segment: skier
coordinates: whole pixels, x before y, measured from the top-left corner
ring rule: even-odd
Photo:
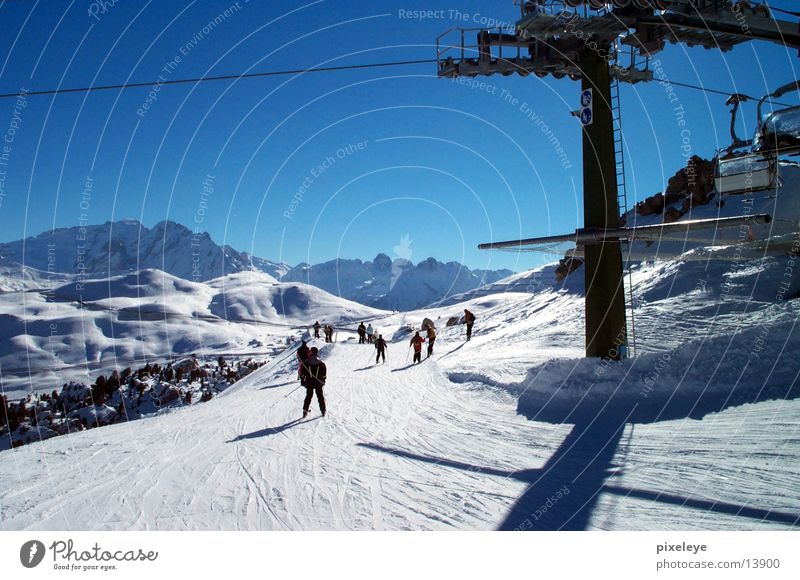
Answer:
[[[466,325],[466,331],[467,341],[469,341],[471,337],[472,329],[475,320],[475,316],[466,308],[464,311],[464,321]]]
[[[430,325],[426,325],[427,336],[428,344],[427,353],[427,357],[430,357],[433,353],[433,348],[436,337],[436,333],[434,327]]]
[[[301,377],[301,385],[306,386],[306,396],[303,405],[303,419],[309,414],[310,405],[315,392],[322,415],[326,416],[326,407],[323,390],[326,380],[326,375],[327,371],[326,366],[318,357],[318,349],[312,346],[309,351],[309,355],[303,366]]]
[[[298,373],[298,378],[301,378],[302,374],[303,366],[305,362],[309,355],[310,350],[305,340],[302,340],[301,346],[297,349],[297,357],[299,362]]]
[[[366,328],[362,321],[358,326],[357,330],[359,338],[359,344],[364,344],[366,341],[365,337],[366,335]]]
[[[318,339],[319,337],[320,339],[319,332],[321,327],[319,322],[317,321],[316,321],[313,327],[314,329],[314,337]]]
[[[422,345],[426,339],[420,336],[419,331],[417,331],[414,337],[411,338],[410,344],[414,349],[413,365],[414,364],[421,362],[421,353]]]
[[[366,327],[367,339],[368,343],[371,344],[374,342],[374,330],[371,324],[371,323]]]
[[[386,360],[385,350],[387,347],[387,343],[382,337],[382,335],[378,335],[378,337],[375,341],[375,348],[377,349],[376,362],[377,365],[379,360],[382,356],[384,364]]]

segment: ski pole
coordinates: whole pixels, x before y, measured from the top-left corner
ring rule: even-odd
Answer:
[[[406,356],[405,363],[403,364],[407,364],[408,360],[408,357],[410,352],[411,346],[409,346],[408,350],[406,352]]]
[[[284,398],[286,398],[297,390],[301,388],[304,385],[299,385],[299,386],[292,390],[291,392],[284,396]]]

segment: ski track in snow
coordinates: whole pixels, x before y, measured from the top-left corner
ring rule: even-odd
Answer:
[[[311,418],[288,425],[299,417],[304,390],[286,396],[296,383],[265,390],[265,386],[287,382],[295,373],[284,364],[269,365],[241,382],[239,396],[230,395],[204,405],[149,419],[64,437],[18,449],[19,481],[33,482],[22,489],[12,484],[16,477],[4,468],[3,529],[344,529],[494,529],[529,485],[512,477],[519,470],[540,468],[560,444],[569,426],[534,423],[517,416],[513,407],[469,385],[450,382],[434,358],[412,367],[392,361],[363,370],[363,357],[372,348],[339,343],[323,350],[330,373],[326,392],[330,416],[320,419],[313,403]],[[619,471],[608,477],[616,491],[599,494],[591,528],[712,528],[742,525],[736,516],[674,504],[666,508],[637,494],[618,491],[640,487],[669,495],[670,482],[682,479],[682,494],[704,500],[709,480],[751,481],[750,486],[735,485],[739,496],[762,496],[754,455],[733,458],[725,475],[707,470],[716,458],[706,449],[720,448],[712,433],[701,440],[704,422],[683,420],[692,428],[675,431],[668,425],[628,426],[613,460]],[[39,455],[46,446],[49,453],[70,453],[70,459],[41,472]],[[770,473],[774,483],[796,490],[796,473]],[[731,410],[711,421],[749,422],[741,410]],[[743,501],[728,486],[718,489],[717,501]],[[744,527],[785,528],[785,524],[750,519]],[[775,417],[777,405],[798,407],[796,402],[762,404]],[[766,509],[787,509],[775,498]],[[785,441],[796,455],[797,441]],[[726,442],[736,455],[736,442]]]
[[[12,484],[12,480],[36,482],[22,490],[8,485],[2,499],[5,529],[167,529],[409,529],[484,526],[462,514],[461,497],[485,494],[475,477],[458,477],[455,484],[444,470],[360,446],[364,443],[442,454],[450,445],[468,455],[470,426],[457,423],[476,420],[458,399],[462,387],[454,387],[432,360],[395,373],[391,362],[355,373],[370,348],[340,343],[325,353],[330,375],[326,392],[330,416],[321,419],[312,402],[312,416],[286,428],[286,424],[299,417],[304,389],[285,397],[296,385],[262,390],[264,386],[286,382],[296,372],[281,364],[258,372],[241,382],[238,397],[232,394],[195,409],[196,413],[173,412],[157,417],[68,436],[44,443],[56,453],[69,447],[74,453],[56,469],[40,471],[37,444],[14,451],[20,466],[36,467],[38,475],[2,471],[2,481]],[[495,518],[502,514],[502,503],[518,495],[519,485],[512,492],[487,494]],[[450,495],[450,505],[443,511],[430,490]],[[504,411],[519,430],[528,424],[509,407]],[[452,435],[427,428],[435,422],[456,427]],[[65,493],[48,493],[63,484]],[[415,472],[415,477],[406,477],[404,469]],[[481,520],[489,514],[479,509]]]
[[[668,271],[642,266],[635,273],[649,302],[639,309],[640,355],[598,376],[596,362],[582,360],[582,296],[571,292],[508,293],[479,297],[465,304],[479,314],[472,340],[465,343],[463,326],[444,327],[444,321],[464,306],[391,314],[375,323],[390,341],[386,364],[374,365],[375,349],[348,339],[332,345],[316,342],[328,367],[328,417],[321,418],[315,398],[308,419],[300,420],[304,390],[299,388],[292,348],[205,404],[171,410],[142,420],[70,434],[0,453],[0,522],[4,530],[486,530],[502,528],[695,530],[718,529],[791,529],[800,525],[800,398],[779,399],[773,392],[762,400],[703,414],[702,420],[679,418],[626,424],[621,431],[546,422],[521,416],[539,390],[552,400],[604,399],[621,389],[630,399],[667,347],[674,363],[659,377],[660,394],[679,399],[738,381],[747,370],[746,387],[759,391],[760,374],[772,376],[771,389],[796,383],[796,301],[777,304],[692,291],[698,269]],[[433,357],[411,366],[404,322],[418,323],[424,315],[441,322]],[[760,328],[767,329],[767,348],[752,362],[756,370],[736,366],[751,350]],[[682,274],[688,292],[672,298],[672,279]],[[563,487],[571,492],[561,499],[553,494]]]

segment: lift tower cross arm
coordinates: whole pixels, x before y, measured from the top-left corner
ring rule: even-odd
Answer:
[[[660,29],[659,34],[667,38],[693,44],[700,44],[709,48],[728,48],[727,43],[719,43],[717,37],[728,35],[737,43],[752,40],[770,41],[800,50],[800,31],[797,22],[784,21],[745,13],[743,8],[736,12],[730,10],[715,12],[707,16],[677,13],[665,13],[658,15],[637,17],[635,26],[640,29],[646,26],[655,26]]]

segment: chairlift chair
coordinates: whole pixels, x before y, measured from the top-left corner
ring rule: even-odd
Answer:
[[[760,98],[757,109],[757,129],[752,140],[742,140],[736,133],[735,125],[740,103],[749,100],[747,96],[739,94],[731,95],[726,104],[732,106],[730,132],[732,139],[731,145],[717,152],[715,176],[715,184],[719,194],[743,194],[775,188],[779,185],[779,157],[800,154],[800,106],[796,106],[780,109],[762,117],[762,107],[767,100],[777,98],[791,91],[800,91],[800,81],[793,81]]]

